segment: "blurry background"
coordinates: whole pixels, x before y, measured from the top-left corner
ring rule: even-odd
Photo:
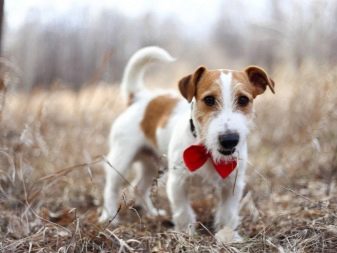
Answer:
[[[248,1],[215,0],[210,3],[202,0],[166,0],[162,1],[150,0],[135,1],[129,0],[119,1],[61,0],[57,1],[35,0],[9,0],[5,4],[3,55],[17,67],[22,81],[20,87],[28,90],[35,86],[48,86],[57,80],[76,88],[85,83],[101,80],[115,82],[120,80],[124,65],[133,52],[142,47],[149,45],[158,45],[165,48],[181,61],[177,62],[180,67],[185,67],[189,70],[201,64],[216,68],[242,68],[248,64],[261,65],[271,71],[278,64],[285,64],[297,68],[306,61],[313,61],[318,64],[337,64],[337,1],[264,0]],[[187,72],[183,69],[179,74]]]
[[[104,182],[103,157],[108,151],[107,141],[111,124],[126,106],[119,93],[119,84],[126,61],[139,48],[149,45],[158,45],[163,47],[179,60],[171,64],[159,64],[148,71],[146,87],[176,87],[177,81],[200,65],[215,68],[243,69],[246,65],[255,64],[266,68],[277,86],[275,95],[268,90],[254,101],[256,110],[255,126],[249,138],[249,162],[247,172],[247,184],[241,206],[242,224],[239,228],[241,235],[249,240],[231,246],[226,252],[336,252],[337,244],[337,67],[337,0],[211,0],[16,0],[5,0],[0,78],[0,110],[0,252],[73,252],[85,252],[84,245],[88,252],[124,252],[125,243],[136,252],[221,252],[208,230],[201,229],[194,238],[168,231],[170,216],[159,219],[147,219],[136,211],[126,189],[121,209],[128,218],[117,229],[107,224],[101,225],[96,222],[101,209]],[[190,189],[193,205],[201,221],[209,230],[212,218],[210,211],[216,202],[213,192],[196,187]],[[155,180],[151,194],[156,206],[170,211],[164,188],[165,180]]]

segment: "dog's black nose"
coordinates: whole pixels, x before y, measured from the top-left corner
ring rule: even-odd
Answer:
[[[239,143],[239,134],[235,133],[228,133],[219,136],[219,142],[223,149],[228,150],[233,150],[235,146]]]

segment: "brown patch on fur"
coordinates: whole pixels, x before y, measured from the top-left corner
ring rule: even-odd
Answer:
[[[141,122],[141,128],[147,138],[155,145],[157,144],[156,135],[156,131],[159,127],[164,128],[171,114],[179,99],[168,95],[162,95],[157,97],[156,97],[149,102],[146,108],[143,119]]]
[[[206,126],[211,118],[217,113],[220,108],[219,105],[211,106],[206,105],[202,100],[207,96],[214,96],[217,101],[221,101],[222,99],[221,90],[220,86],[216,84],[219,79],[221,72],[218,70],[207,70],[203,75],[200,80],[196,90],[196,95],[195,93],[197,111],[196,118],[200,125],[202,126],[201,129],[207,129]],[[203,135],[205,133],[200,133]]]
[[[234,85],[238,87],[241,90],[245,92],[250,94],[252,99],[254,99],[258,94],[256,89],[251,83],[246,73],[241,71],[234,71],[232,72],[232,76],[234,83]]]
[[[267,86],[268,86],[274,94],[274,81],[268,77],[267,73],[261,68],[256,66],[251,66],[242,71],[233,71],[232,76],[234,88],[234,95],[236,100],[243,95],[248,97],[250,101],[249,105],[243,106],[237,105],[237,109],[243,113],[248,116],[252,115],[253,109],[253,101],[256,97],[264,92]]]
[[[248,116],[252,115],[253,109],[253,99],[257,96],[256,92],[256,88],[251,84],[247,75],[245,72],[237,71],[233,71],[232,74],[232,81],[235,102],[239,99],[240,96],[244,96],[248,97],[250,101],[248,105],[244,106],[240,106],[236,103],[237,109],[237,110],[242,112],[243,113]]]
[[[192,99],[195,95],[198,84],[205,72],[207,72],[206,68],[202,66],[200,66],[193,74],[186,76],[179,81],[178,86],[179,89],[182,95],[186,98],[188,102],[191,102]]]
[[[220,95],[221,97],[221,90],[219,86],[218,85],[214,85],[217,79],[218,80],[219,79],[221,72],[217,70],[210,70],[212,71],[207,71],[202,77],[199,82],[199,84],[197,88],[195,96],[197,100],[201,100],[204,96],[208,95],[212,95],[219,98]]]
[[[265,70],[260,67],[256,66],[248,66],[244,71],[247,75],[251,84],[256,88],[257,95],[261,94],[265,91],[267,86],[269,87],[273,94],[274,93],[275,93],[274,87],[275,85],[274,81],[268,76]]]

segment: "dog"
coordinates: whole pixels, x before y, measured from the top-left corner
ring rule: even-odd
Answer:
[[[202,66],[180,80],[178,86],[180,92],[159,93],[151,92],[143,87],[143,76],[146,69],[152,62],[171,62],[175,59],[166,51],[158,47],[146,47],[136,52],[129,61],[125,69],[121,87],[128,101],[128,107],[115,121],[110,132],[110,151],[107,157],[106,174],[106,183],[104,193],[104,207],[100,218],[101,222],[113,217],[112,223],[118,223],[117,206],[120,199],[120,193],[123,182],[122,178],[133,163],[138,162],[141,166],[136,169],[141,173],[135,189],[139,203],[151,215],[165,215],[164,210],[156,210],[150,198],[150,190],[153,179],[157,173],[158,161],[163,154],[167,156],[168,175],[166,188],[175,227],[178,231],[193,231],[196,223],[196,216],[189,202],[187,194],[187,179],[192,176],[197,175],[208,181],[214,186],[218,201],[214,217],[214,224],[216,231],[228,227],[235,231],[239,224],[239,205],[245,184],[245,174],[247,159],[247,137],[252,126],[254,114],[253,102],[256,97],[264,93],[267,87],[274,93],[274,82],[262,68],[255,66],[250,66],[241,71],[222,69],[210,70]]]

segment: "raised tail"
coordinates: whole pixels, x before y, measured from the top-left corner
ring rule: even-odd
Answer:
[[[143,89],[143,76],[145,71],[150,64],[156,62],[171,62],[175,60],[168,52],[161,48],[154,46],[146,47],[139,50],[132,56],[128,62],[124,71],[121,88],[124,96],[128,98],[130,105],[133,101],[133,99],[136,94]]]

